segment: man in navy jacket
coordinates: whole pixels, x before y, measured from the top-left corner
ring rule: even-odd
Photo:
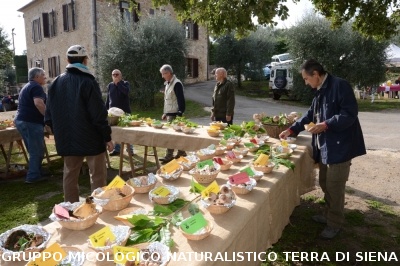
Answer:
[[[358,117],[358,105],[353,90],[348,82],[340,78],[333,76],[326,72],[322,65],[315,60],[311,59],[305,62],[301,68],[301,73],[305,83],[317,91],[316,92],[310,108],[305,115],[290,127],[289,129],[282,132],[279,137],[284,139],[293,134],[297,134],[305,129],[305,125],[312,136],[313,157],[316,163],[319,163],[319,183],[324,193],[326,207],[323,215],[316,215],[312,217],[314,221],[327,224],[320,236],[326,239],[330,239],[336,236],[344,222],[345,185],[349,175],[352,158],[366,154],[365,145],[361,128]]]

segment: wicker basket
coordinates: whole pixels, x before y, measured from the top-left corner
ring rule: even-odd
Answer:
[[[217,122],[212,122],[211,121],[210,126],[214,126],[219,127],[220,130],[222,130],[226,128],[228,124],[227,123]]]
[[[208,135],[212,137],[219,137],[220,133],[220,131],[209,131],[207,130]]]
[[[279,158],[286,159],[290,157],[293,152],[293,150],[289,148],[287,148],[285,147],[281,153],[278,153],[276,150],[276,148],[273,148],[273,152],[274,156]]]
[[[160,129],[164,127],[164,123],[160,123],[162,124],[151,124],[152,127],[158,129]]]
[[[126,196],[122,198],[114,200],[110,200],[106,205],[102,206],[104,210],[111,211],[116,211],[121,210],[127,207],[129,204],[134,194],[134,189],[132,186],[128,185],[124,185],[121,189],[121,192]],[[96,197],[96,194],[95,196],[93,192],[92,195],[92,196]],[[103,189],[106,189],[106,187],[103,187]]]
[[[259,145],[255,145],[252,147],[248,148],[250,152],[255,152],[259,149]]]
[[[197,157],[198,155],[199,161],[209,160],[207,159],[212,159],[215,155],[215,153],[211,154],[209,154],[199,155],[197,152],[196,155]]]
[[[127,215],[131,214],[132,215],[136,214],[134,213],[140,214],[144,214],[148,212],[142,207],[129,207],[122,210],[118,213],[118,216]],[[133,225],[128,221],[124,219],[119,219],[115,217],[114,218],[121,222],[125,225],[128,226],[133,227]]]
[[[131,126],[141,126],[142,122],[143,121],[130,121],[129,124]]]
[[[206,230],[207,231],[201,234],[191,234],[184,232],[179,226],[179,229],[181,232],[187,239],[196,241],[201,240],[209,236],[210,235],[212,230],[213,230],[213,224],[209,221],[207,219],[207,224],[205,228]]]
[[[215,154],[216,156],[223,155],[225,153],[226,149],[226,147],[224,146],[218,146],[217,148],[216,146]]]
[[[196,172],[192,173],[193,178],[199,183],[201,184],[205,184],[213,182],[216,178],[219,172],[218,170],[217,172],[216,172],[212,174],[204,175],[206,174],[201,174]]]
[[[115,240],[118,241],[114,243],[109,246],[97,247],[95,247],[92,245],[90,240],[86,240],[88,241],[88,247],[96,251],[97,252],[108,254],[110,255],[113,254],[113,247],[116,246],[125,246],[128,239],[131,233],[131,229],[128,229],[127,234],[125,235],[123,235],[123,239],[118,240],[118,238]],[[111,229],[111,231],[115,234],[114,232],[115,228],[119,227],[122,228],[122,227],[127,228],[127,226],[120,226],[122,225],[114,226],[112,224]]]
[[[268,165],[264,166],[255,166],[253,163],[252,166],[255,170],[265,173],[269,173],[272,172],[273,168],[275,167],[275,163],[269,163]]]
[[[155,187],[156,183],[155,181],[153,184],[142,186],[134,186],[132,182],[129,179],[126,183],[134,188],[134,192],[139,194],[143,194],[147,193],[152,189]]]
[[[236,156],[242,155],[243,157],[247,156],[247,155],[249,151],[249,149],[247,148],[235,148],[237,149],[233,149],[233,153],[234,152]]]
[[[111,126],[117,125],[118,123],[119,117],[117,116],[108,116],[108,124]]]
[[[152,191],[158,188],[155,188],[149,192],[149,196],[150,200],[158,204],[165,205],[169,204],[177,199],[179,195],[179,189],[175,188],[177,187],[166,185],[163,186],[167,188],[168,188],[171,193],[167,196],[163,197],[159,196],[157,196],[151,192],[154,192]]]
[[[0,125],[0,130],[3,130],[7,128],[7,126],[5,125]]]
[[[169,181],[173,181],[178,179],[181,175],[183,171],[183,166],[180,166],[179,170],[173,174],[170,178],[166,178],[164,174],[161,173],[161,169],[158,169],[156,173],[157,175],[158,176],[165,180]]]
[[[233,191],[237,194],[242,195],[247,194],[252,190],[249,190],[243,187],[235,186],[231,186],[232,191]]]
[[[84,219],[80,220],[58,220],[59,224],[63,227],[72,230],[84,230],[94,225],[101,212],[97,210],[97,213],[94,214]]]
[[[269,136],[275,138],[279,139],[279,134],[283,131],[289,128],[290,126],[291,125],[286,125],[282,126],[273,124],[263,124],[264,129],[266,130]]]
[[[241,161],[243,157],[242,155],[238,156],[236,158],[232,158],[226,157],[225,158],[233,163],[237,163],[241,162]]]
[[[226,213],[229,209],[230,211],[230,208],[226,206],[222,205],[219,205],[214,204],[210,205],[207,209],[211,214],[221,214]]]
[[[222,168],[219,170],[224,171],[229,170],[233,164],[233,162],[228,160],[222,160],[224,164],[219,166]]]

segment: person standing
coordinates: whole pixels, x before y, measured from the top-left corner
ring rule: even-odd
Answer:
[[[79,202],[79,189],[78,180],[81,167],[85,158],[89,168],[91,190],[102,187],[106,185],[107,172],[106,165],[106,146],[110,152],[113,148],[113,144],[111,140],[111,128],[108,124],[107,117],[107,111],[101,93],[100,88],[94,77],[87,67],[89,59],[85,48],[80,45],[72,45],[66,52],[68,64],[65,72],[57,77],[51,84],[48,91],[48,98],[46,106],[45,122],[53,131],[58,154],[64,158],[63,188],[64,192],[64,200],[67,202]]]
[[[129,82],[122,79],[122,74],[120,70],[114,69],[112,72],[112,79],[113,81],[108,84],[107,89],[108,92],[106,102],[106,106],[107,110],[113,107],[121,108],[125,113],[129,114],[131,113],[130,102],[129,98],[130,86]],[[114,150],[108,155],[112,156],[120,155],[120,144],[116,143],[114,146]],[[134,153],[133,148],[133,144],[131,147],[132,154]]]
[[[162,77],[165,81],[164,100],[164,109],[162,117],[162,120],[166,120],[170,122],[176,118],[177,116],[181,117],[184,113],[185,109],[185,103],[184,90],[182,82],[173,74],[173,68],[169,65],[165,64],[160,68],[160,72]],[[174,154],[174,149],[167,149],[165,157],[158,159],[165,164],[169,162],[174,159],[173,152]],[[175,158],[178,158],[182,156],[186,156],[185,151],[178,150],[177,154]]]
[[[31,184],[47,179],[42,174],[41,166],[44,155],[44,117],[46,106],[46,95],[42,86],[46,84],[46,78],[45,71],[41,68],[34,67],[29,70],[28,73],[29,82],[24,86],[20,92],[18,100],[19,103],[14,123],[16,127],[23,139],[29,155],[29,168],[26,176],[25,183]]]
[[[327,224],[319,237],[326,239],[332,239],[338,234],[344,222],[345,186],[349,176],[351,161],[354,157],[360,156],[366,154],[366,150],[362,131],[358,117],[358,105],[351,85],[346,81],[327,73],[321,64],[313,59],[305,61],[301,68],[301,73],[306,85],[310,86],[316,90],[312,103],[306,114],[302,118],[298,120],[288,129],[280,133],[279,137],[285,139],[292,134],[297,134],[304,130],[306,124],[307,129],[312,135],[313,158],[319,165],[319,183],[324,193],[324,197],[326,206],[323,214],[313,216],[312,219],[317,222]],[[314,125],[307,126],[311,121]]]
[[[232,82],[227,79],[227,73],[226,69],[222,68],[217,68],[215,72],[215,77],[217,82],[214,90],[212,98],[211,121],[220,121],[232,125],[233,121],[235,102],[235,97],[234,86]]]

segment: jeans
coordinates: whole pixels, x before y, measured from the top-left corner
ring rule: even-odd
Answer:
[[[19,120],[15,120],[15,125],[22,137],[29,155],[29,168],[26,177],[26,181],[34,181],[41,178],[41,166],[44,155],[44,126],[40,124],[27,122]]]
[[[114,146],[114,151],[119,153],[120,151],[121,145],[119,143],[115,143]],[[131,148],[132,153],[134,153],[133,145],[130,145],[130,150]]]

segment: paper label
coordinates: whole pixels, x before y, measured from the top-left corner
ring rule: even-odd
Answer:
[[[198,169],[202,169],[203,168],[207,165],[210,166],[214,166],[213,160],[212,159],[208,159],[197,163],[197,165],[196,165]]]
[[[243,184],[249,181],[250,181],[249,176],[246,172],[240,172],[240,173],[233,175],[229,177],[229,182],[232,184]]]
[[[165,166],[161,167],[161,170],[162,172],[171,173],[173,172],[180,167],[179,163],[174,159],[173,160],[166,164]]]
[[[168,196],[170,193],[169,189],[167,187],[161,186],[159,187],[157,187],[153,192],[153,194],[158,195],[164,197]]]
[[[177,159],[175,160],[179,163],[180,162],[188,162],[190,161],[186,158],[181,156],[182,157],[180,157]]]
[[[140,260],[140,250],[136,248],[132,247],[116,246],[113,247],[114,261],[115,263],[125,265],[126,262],[129,261],[133,262],[131,261],[139,262]]]
[[[125,181],[119,176],[118,175],[107,185],[107,189],[116,188],[121,188],[125,185]]]
[[[106,226],[93,234],[89,236],[90,241],[93,247],[101,247],[106,246],[106,242],[109,241],[115,241],[115,236],[112,232],[109,226]]]
[[[269,156],[265,154],[260,154],[256,161],[255,160],[254,165],[260,165],[264,166],[267,165],[269,158]]]
[[[250,140],[250,142],[254,144],[258,144],[257,140],[253,138],[253,139]]]
[[[189,234],[192,234],[203,228],[207,225],[207,222],[202,214],[200,212],[183,221],[182,222],[180,226],[183,231]]]
[[[220,190],[220,189],[216,181],[215,180],[201,192],[202,197],[204,198],[208,197],[211,192],[215,193],[217,194]]]
[[[256,145],[252,142],[247,142],[249,143],[244,143],[244,146],[248,148],[252,148]]]
[[[235,153],[232,151],[228,151],[227,153],[227,157],[231,159],[235,159],[236,157]]]
[[[248,174],[248,176],[252,177],[253,176],[255,175],[254,171],[249,167],[247,167],[245,168],[240,170],[240,172],[244,172]]]
[[[288,142],[286,140],[282,140],[281,143],[282,146],[284,147],[288,147]]]
[[[221,158],[217,157],[215,157],[213,158],[214,162],[215,162],[221,165],[225,165],[224,164]]]
[[[61,247],[58,243],[54,243],[39,254],[40,256],[35,258],[26,265],[31,266],[51,266],[58,265],[67,255],[67,254]]]
[[[191,187],[194,187],[197,191],[202,192],[205,188],[204,186],[198,183],[193,181],[192,179],[191,181]]]
[[[63,207],[59,205],[55,205],[53,210],[55,215],[59,218],[64,219],[69,219],[70,217],[68,210]]]

